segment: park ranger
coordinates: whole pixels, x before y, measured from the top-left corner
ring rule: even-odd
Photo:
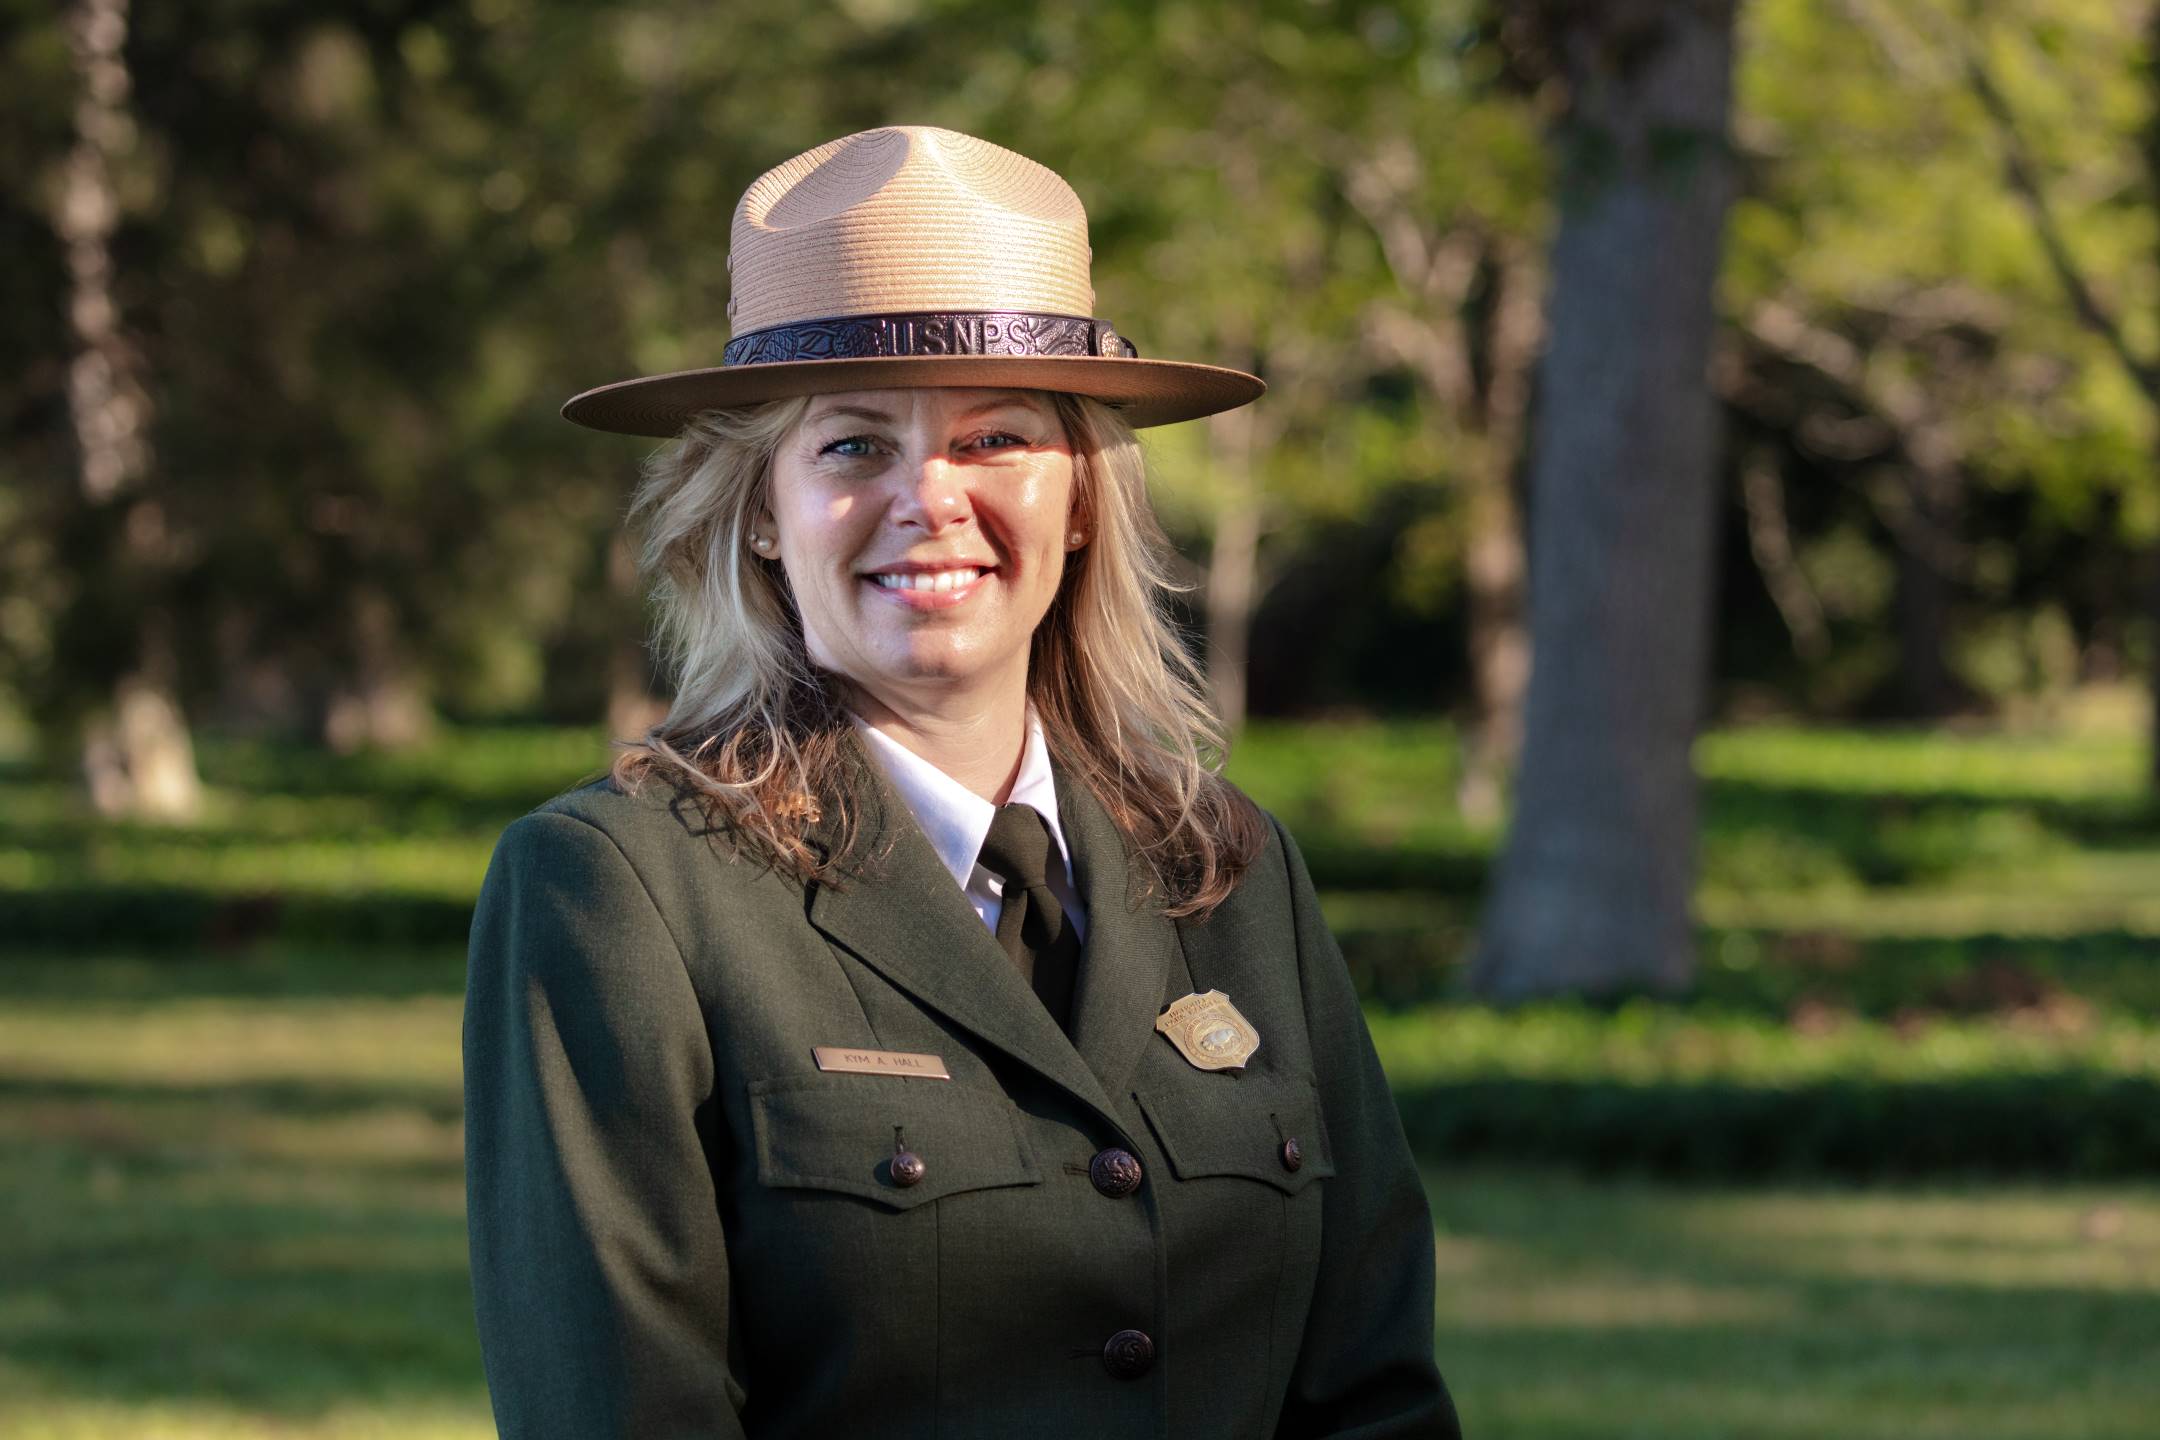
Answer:
[[[1457,1436],[1433,1355],[1434,1251],[1427,1205],[1343,965],[1291,838],[1214,771],[1220,737],[1162,602],[1168,574],[1134,429],[1216,413],[1257,399],[1263,384],[1237,370],[1148,358],[1095,310],[1082,205],[1054,172],[991,144],[944,130],[894,126],[829,142],[753,183],[732,221],[730,339],[716,367],[606,384],[567,403],[570,420],[663,439],[632,506],[676,684],[671,711],[595,782],[515,822],[499,843],[474,920],[465,1036],[469,1217],[479,1327],[498,1425],[508,1437]]]

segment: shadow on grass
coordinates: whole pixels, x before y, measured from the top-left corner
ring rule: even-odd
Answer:
[[[1951,936],[1853,935],[1828,931],[1704,930],[1700,935],[1700,962],[1689,1002],[1712,1010],[1788,1021],[1810,1013],[1886,1020],[2040,1012],[2063,1005],[2101,1008],[2141,1017],[2160,1016],[2160,938],[2117,927],[2058,934],[1975,933]],[[1361,997],[1390,1011],[1466,1002],[1464,969],[1475,945],[1476,908],[1448,898],[1377,905],[1361,895],[1326,895],[1330,923]]]
[[[1774,892],[1830,883],[1893,886],[1931,883],[2089,852],[2160,851],[2160,804],[2140,796],[2065,799],[2019,798],[1948,788],[1925,793],[1822,788],[1714,778],[1703,785],[1703,868],[1707,878],[1737,890]],[[1482,895],[1497,855],[1498,837],[1472,834],[1366,835],[1352,819],[1290,807],[1283,811],[1319,887],[1345,891],[1412,891],[1454,899]]]
[[[90,1003],[153,1003],[177,999],[333,998],[376,1001],[463,993],[466,957],[462,934],[440,943],[400,946],[258,944],[235,949],[161,948],[38,949],[11,953],[0,967],[0,1000],[60,1000]]]
[[[365,1114],[388,1107],[450,1126],[462,1121],[462,1103],[457,1091],[430,1082],[392,1083],[294,1077],[265,1080],[157,1083],[0,1075],[0,1105],[87,1107],[82,1113],[129,1116],[145,1122],[139,1133],[153,1137],[185,1119],[208,1111],[234,1123],[263,1118],[321,1120]]]
[[[1941,1081],[1821,1080],[1772,1087],[1713,1080],[1646,1082],[1616,1077],[1576,1080],[1512,1076],[1397,1084],[1395,1096],[1411,1146],[1419,1155],[1451,1163],[1482,1159],[1560,1166],[1596,1174],[1642,1174],[1731,1181],[1827,1176],[1873,1183],[1903,1177],[1973,1176],[2095,1179],[2160,1175],[2160,1082],[2147,1077],[2068,1070],[2055,1072],[1986,1074]]]
[[[267,942],[362,945],[438,945],[463,942],[469,932],[473,901],[397,893],[318,894],[230,893],[179,886],[60,883],[28,891],[0,890],[0,926],[16,947],[91,950],[124,945],[237,950]]]

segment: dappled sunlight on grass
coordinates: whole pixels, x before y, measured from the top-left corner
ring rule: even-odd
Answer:
[[[1373,1016],[1370,1022],[1377,1048],[1397,1086],[1444,1077],[1493,1076],[1611,1080],[1617,1084],[1717,1080],[1734,1084],[1775,1086],[1810,1080],[1875,1078],[1920,1081],[2092,1068],[2112,1074],[2160,1077],[2160,1032],[2120,1017],[2086,1015],[2076,1024],[2060,1026],[1935,1018],[1900,1026],[1846,1017],[1815,1030],[1637,1000],[1610,1014],[1590,1007],[1555,1004],[1504,1012],[1468,1007]]]
[[[1940,729],[1832,730],[1819,727],[1752,726],[1710,732],[1697,742],[1694,754],[1697,771],[1708,781],[1726,780],[1832,793],[1988,799],[2090,800],[2113,804],[2136,804],[2143,788],[2144,747],[2137,729],[2126,725],[2117,732],[2069,736],[1950,732]]]
[[[175,997],[173,1033],[161,1034],[152,1007],[118,1016],[102,1005],[39,1004],[34,1024],[55,1042],[27,1062],[0,1043],[0,1165],[10,1177],[0,1202],[0,1271],[10,1278],[0,1314],[0,1432],[10,1436],[487,1434],[465,1271],[461,1133],[456,1102],[456,1025],[442,1025],[442,1006],[356,1002],[346,1014],[319,1001],[238,1003]],[[264,1041],[242,1064],[223,1047],[252,1033]],[[64,1067],[50,1063],[72,1043],[79,1057]],[[415,1106],[414,1085],[436,1098]]]
[[[72,1397],[48,1397],[11,1403],[4,1397],[11,1387],[8,1366],[0,1360],[0,1431],[14,1440],[488,1440],[496,1434],[485,1403],[455,1405],[358,1402],[327,1407],[303,1420],[266,1417],[241,1406],[213,1403],[135,1405]]]
[[[2132,1262],[2160,1231],[2160,1191],[2150,1187],[1962,1190],[1705,1189],[1478,1169],[1427,1172],[1439,1233],[1439,1354],[1471,1434],[1697,1440],[1732,1436],[1901,1440],[1914,1434],[1977,1440],[2126,1440],[2147,1436],[2160,1404],[2160,1377],[2147,1362],[2160,1328],[2160,1269]]]
[[[170,1089],[291,1080],[320,1088],[343,1082],[386,1082],[405,1090],[433,1088],[453,1097],[460,1082],[457,1046],[463,1001],[456,996],[422,996],[405,999],[298,998],[277,1000],[186,998],[88,1004],[59,1001],[13,1001],[0,1016],[0,1084],[90,1080],[107,1086],[149,1082]]]
[[[1721,1255],[1734,1262],[1779,1265],[1798,1273],[1901,1280],[1948,1288],[2120,1291],[2160,1298],[2160,1190],[2126,1201],[2120,1193],[2065,1190],[1920,1195],[1837,1194],[1829,1204],[1820,1197],[1762,1197],[1741,1213],[1718,1213],[1690,1229],[1703,1254]]]
[[[2122,933],[2160,942],[2160,854],[2120,858],[2115,873],[2078,878],[2101,881],[2066,894],[2012,885],[1989,890],[1955,889],[1738,895],[1706,893],[1697,904],[1698,919],[1707,926],[1722,929],[1811,930],[1896,938],[1954,937],[1978,933],[2023,937],[2072,936],[2096,932]]]
[[[469,901],[478,891],[494,841],[493,829],[487,834],[448,840],[385,836],[369,844],[360,838],[266,842],[251,833],[247,841],[208,841],[189,832],[142,839],[100,834],[69,850],[16,850],[0,855],[0,886],[23,889],[52,885],[172,886],[219,894],[277,893],[331,895],[404,895]]]
[[[1483,1332],[1523,1328],[1597,1330],[1704,1326],[1737,1321],[1759,1322],[1790,1318],[1790,1300],[1750,1287],[1706,1284],[1617,1265],[1585,1263],[1530,1287],[1513,1282],[1536,1260],[1504,1241],[1444,1234],[1437,1238],[1436,1273],[1441,1291],[1451,1298],[1443,1304],[1457,1323]]]

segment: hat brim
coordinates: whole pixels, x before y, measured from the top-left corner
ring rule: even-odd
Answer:
[[[563,404],[561,415],[582,426],[615,433],[664,438],[676,436],[696,413],[803,395],[904,387],[1020,388],[1082,394],[1111,406],[1135,429],[1204,417],[1250,403],[1267,389],[1259,378],[1237,370],[1194,363],[1113,357],[973,355],[847,358],[705,368],[615,382],[582,392]]]

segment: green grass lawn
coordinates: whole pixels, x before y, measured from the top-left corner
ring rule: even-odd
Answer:
[[[1686,1190],[1646,1183],[1590,1182],[1557,1174],[1475,1170],[1428,1175],[1439,1231],[1439,1354],[1471,1436],[1532,1440],[1906,1440],[2145,1440],[2160,1410],[2160,1192],[2152,1189]]]
[[[366,964],[366,951],[173,964],[109,955],[16,962],[0,976],[0,1436],[16,1439],[481,1436],[489,1432],[465,1274],[458,1091],[459,953],[450,948]],[[1439,1354],[1474,1437],[1961,1437],[1966,1440],[2149,1436],[2160,1404],[2160,1187],[2127,1185],[2063,1188],[1701,1188],[1498,1167],[1428,1171],[1439,1236]]]
[[[1454,992],[1496,838],[1452,813],[1455,744],[1443,725],[1254,728],[1231,772],[1300,837],[1424,1154],[1440,1237],[1440,1355],[1474,1437],[2149,1437],[2160,1430],[2160,1188],[2148,1183],[1984,1185],[1971,1178],[1855,1188],[1779,1178],[1792,1173],[1890,1173],[1884,1154],[1910,1151],[1917,1172],[1970,1177],[2012,1117],[2010,1172],[2152,1175],[2160,1148],[2160,813],[2143,796],[2135,738],[1728,731],[1705,737],[1701,979],[1692,1004],[1485,1012]],[[488,1433],[465,1274],[457,1062],[462,927],[496,835],[512,816],[605,765],[606,749],[589,730],[455,729],[425,753],[338,759],[276,744],[206,740],[209,813],[184,829],[98,824],[66,783],[0,756],[0,1433],[2,1437],[420,1437]],[[1644,1179],[1644,1159],[1663,1173],[1754,1176],[1748,1186]]]

